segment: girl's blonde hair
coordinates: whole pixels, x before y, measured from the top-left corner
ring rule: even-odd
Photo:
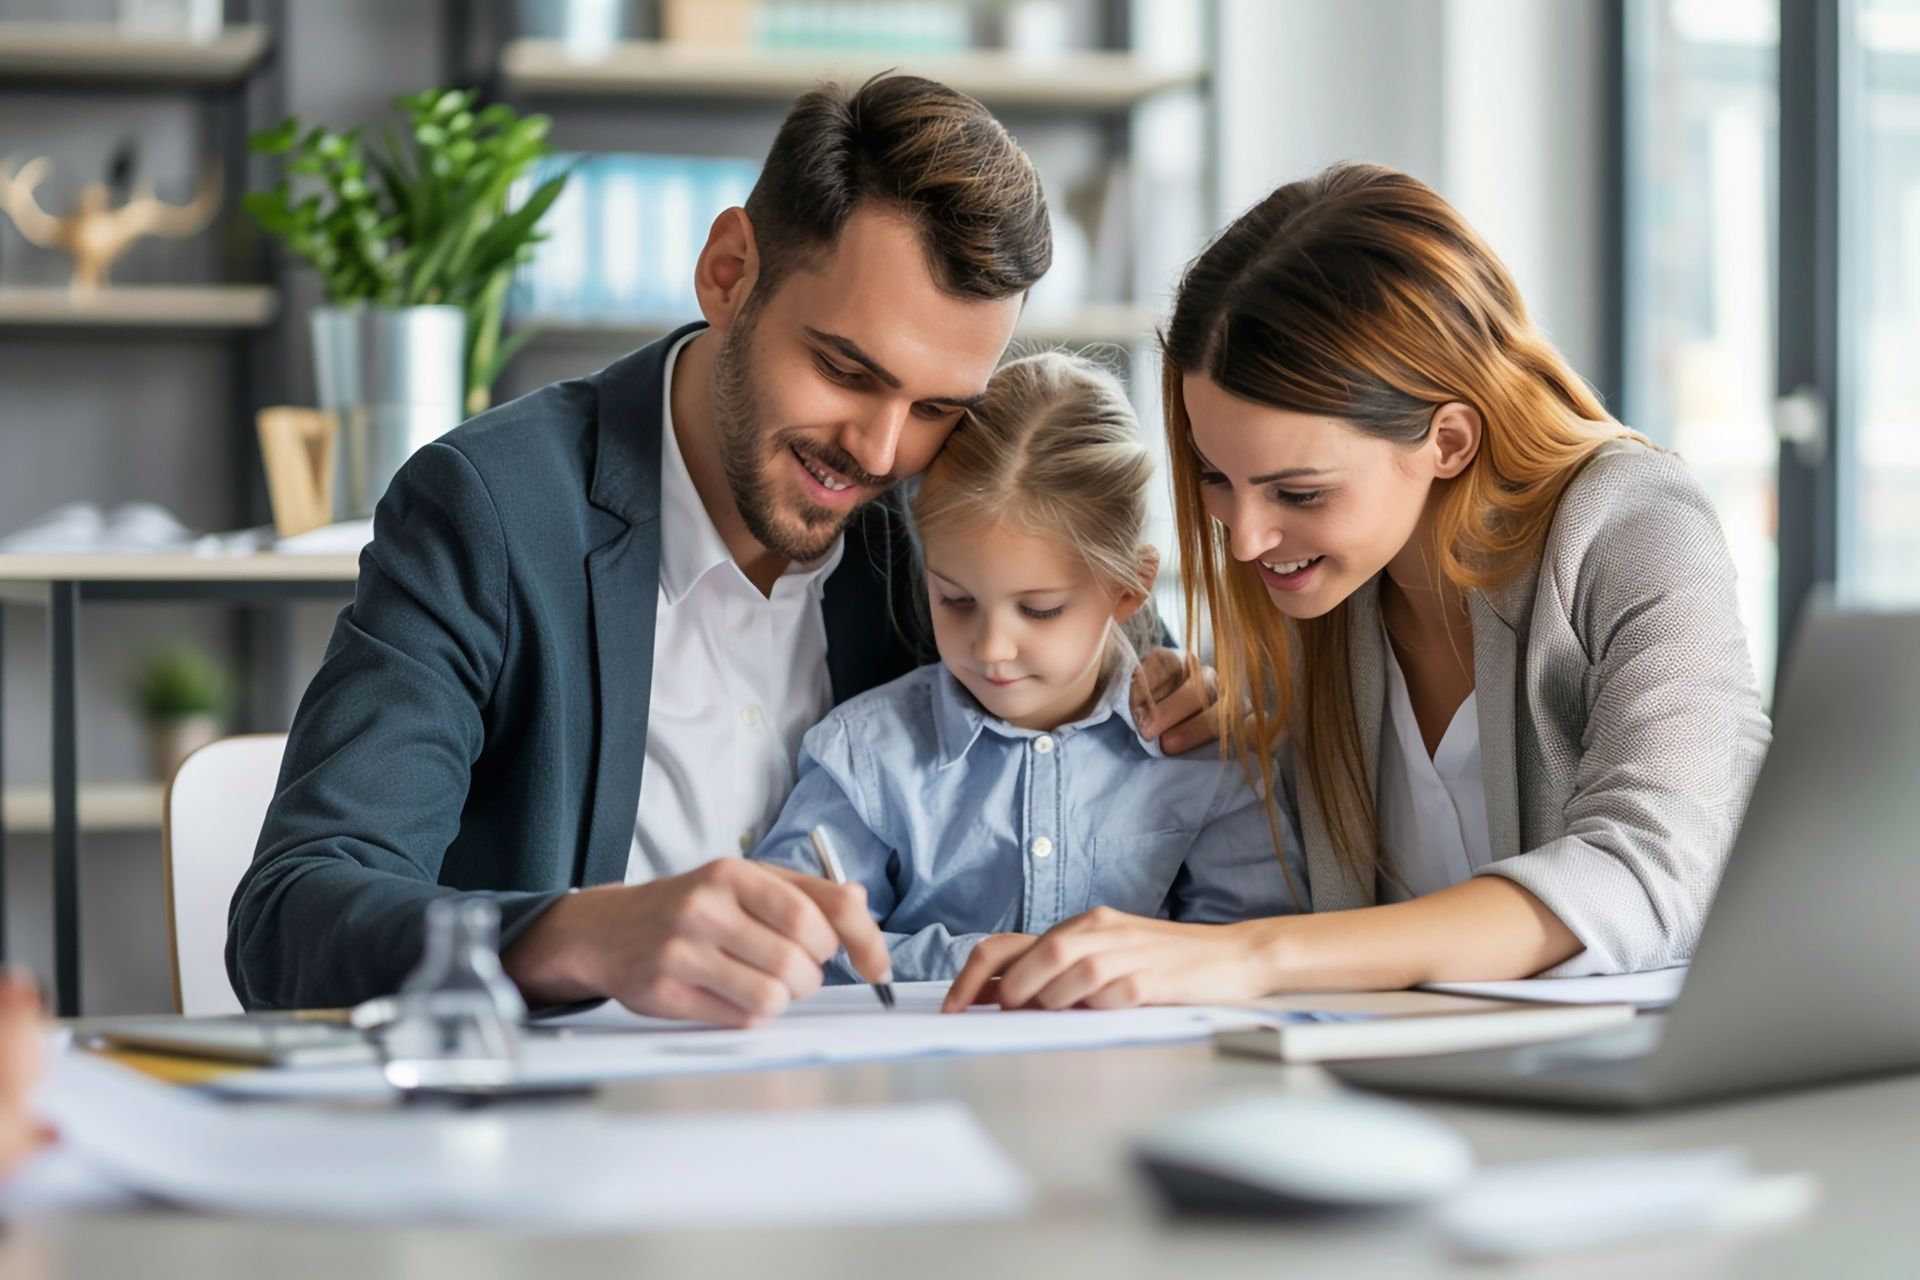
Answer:
[[[1146,568],[1154,554],[1144,538],[1153,461],[1130,402],[1117,380],[1088,359],[1054,350],[1012,360],[994,374],[985,397],[953,433],[921,483],[911,509],[920,534],[983,518],[1003,521],[1071,547],[1103,586],[1121,592],[1147,594]],[[1144,604],[1129,621],[1124,634],[1141,649],[1140,638],[1158,636],[1150,604]]]
[[[1381,166],[1343,164],[1277,189],[1221,232],[1188,268],[1162,341],[1164,403],[1190,634],[1204,611],[1215,639],[1223,733],[1250,772],[1261,769],[1289,722],[1298,723],[1294,750],[1324,814],[1335,851],[1357,882],[1380,862],[1373,790],[1365,775],[1349,668],[1349,605],[1290,626],[1271,602],[1253,566],[1233,561],[1224,530],[1207,515],[1183,392],[1184,377],[1201,374],[1235,397],[1286,410],[1336,417],[1368,435],[1410,447],[1426,439],[1435,409],[1456,400],[1474,407],[1484,424],[1481,448],[1465,472],[1436,486],[1434,575],[1461,592],[1502,582],[1538,555],[1566,486],[1597,449],[1629,436],[1533,323],[1506,268],[1452,207],[1417,179]]]

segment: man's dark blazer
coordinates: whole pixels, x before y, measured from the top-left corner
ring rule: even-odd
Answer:
[[[555,384],[478,416],[411,457],[380,502],[352,604],[341,613],[324,660],[297,710],[277,788],[253,860],[230,905],[227,963],[234,989],[248,1009],[343,1006],[396,990],[419,954],[425,904],[448,894],[489,897],[499,905],[503,948],[569,888],[623,880],[636,816],[648,722],[661,541],[660,496],[665,354],[692,326],[635,352],[593,376]],[[931,657],[905,524],[894,497],[870,503],[848,527],[844,557],[826,583],[822,602],[833,696],[837,702],[898,676]]]

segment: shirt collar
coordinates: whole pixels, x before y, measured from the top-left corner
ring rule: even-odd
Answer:
[[[668,606],[677,605],[708,573],[727,567],[739,572],[692,481],[674,429],[672,411],[672,377],[679,353],[701,330],[683,336],[666,355],[663,376],[661,490],[661,527],[660,584]],[[817,598],[823,593],[826,579],[839,564],[844,550],[844,537],[840,537],[822,558],[807,564],[790,564],[780,579],[783,584],[791,578],[808,587]]]
[[[1133,714],[1131,692],[1138,661],[1130,646],[1122,643],[1103,676],[1100,697],[1086,716],[1049,732],[1016,727],[987,713],[943,663],[933,686],[933,711],[940,769],[959,763],[984,730],[1009,739],[1032,739],[1047,733],[1062,739],[1116,718],[1150,756],[1163,755],[1158,742],[1141,734]]]

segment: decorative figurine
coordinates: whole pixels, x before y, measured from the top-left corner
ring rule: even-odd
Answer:
[[[71,286],[75,292],[91,291],[105,284],[110,266],[140,238],[150,235],[181,239],[202,232],[213,220],[222,198],[218,171],[206,168],[193,200],[180,206],[157,199],[151,182],[143,180],[122,204],[112,207],[108,183],[95,182],[82,189],[76,211],[60,218],[47,213],[37,202],[33,191],[51,168],[50,158],[42,157],[29,161],[13,174],[10,162],[0,162],[0,203],[27,240],[41,247],[62,249],[75,260]]]

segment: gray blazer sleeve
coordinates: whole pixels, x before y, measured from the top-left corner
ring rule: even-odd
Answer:
[[[421,449],[403,468],[377,510],[375,539],[363,556],[355,600],[341,615],[323,662],[294,720],[278,786],[254,858],[231,903],[226,963],[236,992],[247,1009],[334,1007],[396,990],[418,955],[426,903],[457,892],[438,884],[444,854],[458,832],[472,767],[485,741],[482,715],[502,666],[509,637],[504,536],[485,485],[465,454],[437,442]],[[561,893],[485,893],[501,907],[503,948]]]
[[[1545,556],[1531,626],[1555,628],[1545,641],[1585,668],[1583,687],[1534,691],[1570,705],[1534,707],[1535,716],[1581,726],[1566,740],[1544,733],[1542,753],[1569,757],[1539,761],[1541,776],[1568,779],[1564,835],[1481,869],[1528,887],[1580,938],[1586,949],[1547,976],[1633,971],[1679,964],[1690,956],[1759,771],[1769,735],[1738,610],[1733,567],[1711,502],[1676,457],[1643,451],[1594,462],[1594,474],[1569,491]]]

